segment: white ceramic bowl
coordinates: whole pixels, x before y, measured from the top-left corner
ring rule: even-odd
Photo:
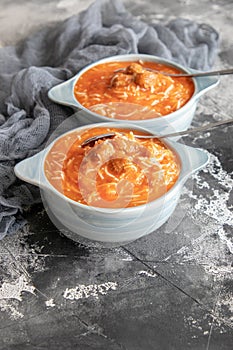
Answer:
[[[122,55],[109,57],[98,61],[82,69],[79,73],[69,80],[50,89],[48,95],[51,100],[61,104],[70,106],[76,110],[81,110],[84,112],[77,115],[82,126],[90,123],[105,122],[113,121],[113,119],[98,114],[87,109],[78,102],[74,95],[74,86],[82,74],[91,68],[99,64],[115,61],[126,61],[131,62],[140,60],[161,63],[178,69],[187,73],[198,72],[192,69],[184,67],[170,60],[150,55],[136,54],[130,54],[126,55]],[[219,81],[218,77],[200,77],[196,78],[193,78],[194,88],[195,88],[194,93],[190,100],[181,108],[174,112],[161,117],[144,120],[125,120],[125,122],[138,125],[139,126],[161,135],[188,129],[192,121],[197,105],[197,103],[200,97],[209,90],[217,85]],[[114,119],[114,120],[122,123],[122,119]]]
[[[15,166],[15,174],[21,179],[40,187],[45,206],[52,215],[52,220],[58,228],[62,227],[67,229],[66,235],[76,241],[80,241],[80,237],[93,241],[122,244],[131,241],[148,234],[160,227],[172,214],[177,204],[181,193],[182,187],[189,176],[200,169],[205,166],[208,161],[208,155],[206,151],[186,146],[180,143],[165,139],[162,140],[178,155],[181,168],[179,177],[176,183],[166,194],[159,198],[144,205],[120,209],[110,209],[90,207],[74,201],[65,196],[54,188],[45,176],[44,168],[44,164],[46,156],[56,140],[44,150],[32,157],[22,161]],[[123,123],[112,122],[110,127],[119,128],[129,128],[133,130],[140,130],[145,131],[145,129]],[[80,127],[75,130],[81,131],[87,128],[99,126],[108,127],[109,123],[96,124]],[[67,135],[74,130],[60,136]]]

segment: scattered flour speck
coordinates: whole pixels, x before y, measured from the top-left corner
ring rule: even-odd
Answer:
[[[46,306],[49,307],[54,307],[57,305],[54,303],[54,299],[52,298],[50,299],[45,301]]]
[[[27,245],[27,238],[29,234],[27,226],[24,229],[13,236],[6,236],[3,241],[0,242],[0,265],[2,270],[0,284],[0,310],[8,314],[11,319],[19,319],[25,316],[19,310],[22,299],[22,295],[24,292],[28,293],[35,294],[35,288],[30,281],[30,277],[27,271],[31,269],[35,272],[44,271],[44,258],[39,254],[41,247],[31,246]]]
[[[34,293],[35,288],[32,286],[28,285],[28,283],[23,275],[21,276],[13,282],[11,283],[4,282],[1,287],[0,290],[0,300],[5,299],[16,299],[20,301],[22,300],[21,294],[23,291],[31,293]]]
[[[147,271],[143,270],[141,272],[140,270],[138,274],[141,275],[149,277],[157,277],[158,276],[155,272],[151,271]]]
[[[117,283],[115,282],[105,282],[107,283],[98,284],[94,284],[86,285],[80,284],[75,287],[70,289],[68,288],[67,287],[63,295],[65,299],[73,300],[77,300],[85,298],[94,297],[98,299],[99,295],[106,295],[108,291],[117,289]]]

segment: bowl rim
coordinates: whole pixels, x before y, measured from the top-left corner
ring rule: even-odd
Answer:
[[[196,78],[191,77],[194,87],[194,91],[190,99],[180,108],[171,113],[157,117],[148,119],[143,119],[125,120],[103,116],[97,113],[93,112],[89,109],[85,107],[79,102],[75,96],[74,92],[74,88],[76,84],[79,79],[85,72],[94,67],[100,64],[115,61],[135,61],[140,59],[145,61],[156,62],[170,66],[176,68],[185,73],[191,73],[198,70],[192,69],[184,66],[172,60],[165,58],[153,55],[147,54],[130,54],[115,55],[103,58],[89,64],[81,69],[75,76],[70,79],[72,82],[72,90],[71,92],[73,100],[76,102],[76,106],[88,114],[100,119],[104,122],[107,121],[112,121],[132,123],[137,123],[142,125],[150,121],[156,121],[161,119],[165,122],[171,122],[170,119],[176,118],[180,114],[192,107],[192,106],[196,101],[197,95],[199,91],[197,82]]]
[[[45,191],[53,189],[51,190],[60,196],[59,197],[69,203],[79,207],[85,210],[92,211],[98,211],[104,213],[116,213],[121,210],[125,210],[129,213],[139,210],[145,210],[148,206],[150,207],[156,204],[160,205],[159,201],[163,203],[175,194],[173,192],[177,192],[182,184],[182,177],[181,179],[183,164],[181,157],[175,147],[177,142],[165,138],[161,141],[172,150],[176,154],[178,161],[180,165],[180,170],[178,178],[174,185],[167,191],[161,196],[153,200],[141,205],[131,207],[117,208],[106,208],[91,206],[83,204],[71,199],[63,194],[52,185],[46,175],[44,166],[45,160],[48,154],[52,148],[55,143],[60,139],[65,136],[76,131],[94,128],[99,127],[112,127],[121,129],[125,128],[129,128],[135,130],[140,130],[151,135],[155,135],[155,133],[151,132],[147,129],[139,126],[125,123],[113,122],[109,122],[105,123],[99,123],[84,125],[70,130],[62,134],[55,139],[42,151],[43,155],[42,159],[40,163],[42,175],[48,186],[41,186],[41,190]]]

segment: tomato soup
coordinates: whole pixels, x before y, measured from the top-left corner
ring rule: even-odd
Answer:
[[[115,62],[110,62],[97,65],[84,72],[77,81],[74,88],[74,95],[78,102],[88,109],[99,114],[112,118],[130,120],[134,120],[147,119],[164,116],[178,110],[188,102],[194,93],[194,84],[191,78],[185,77],[170,77],[161,73],[181,73],[181,71],[173,67],[158,63],[141,61],[135,62]]]
[[[116,208],[131,207],[145,204],[161,196],[169,190],[175,183],[179,175],[180,169],[179,159],[175,153],[162,142],[158,139],[150,139],[136,138],[133,132],[127,129],[121,129],[110,127],[97,128],[87,129],[81,132],[75,131],[65,135],[56,141],[49,152],[46,158],[44,168],[45,174],[50,183],[60,192],[70,199],[85,205],[107,208]],[[87,139],[96,135],[104,134],[110,132],[114,132],[115,136],[111,139],[101,139],[90,145],[83,146],[82,143]]]

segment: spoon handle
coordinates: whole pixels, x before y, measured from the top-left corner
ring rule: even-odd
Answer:
[[[144,139],[159,138],[159,139],[163,138],[181,136],[186,136],[193,133],[196,133],[212,129],[218,126],[226,124],[232,124],[233,122],[233,118],[222,121],[215,122],[213,123],[209,123],[204,126],[197,127],[192,129],[189,129],[184,131],[166,134],[164,135],[140,135],[134,134],[135,137],[140,139]],[[109,133],[97,135],[93,137],[86,139],[81,145],[81,147],[85,147],[85,146],[94,144],[97,141],[101,139],[113,138],[116,134],[115,132],[109,132]]]
[[[160,71],[155,70],[147,67],[146,70],[151,71],[156,73],[160,73],[166,76],[175,77],[200,77],[211,76],[226,75],[233,74],[233,68],[226,69],[213,71],[202,72],[184,73],[176,73],[176,74]],[[123,71],[124,73],[126,70],[125,68],[121,68],[114,71],[116,73]]]
[[[191,73],[172,74],[168,73],[164,73],[162,74],[167,75],[173,77],[198,77],[213,76],[224,75],[233,74],[233,68],[229,68],[231,69],[218,70],[214,71]]]
[[[215,127],[226,124],[232,124],[233,122],[233,117],[232,119],[228,119],[223,121],[213,122],[215,123],[209,123],[203,126],[192,128],[194,129],[189,129],[184,131],[172,133],[164,135],[158,136],[156,137],[163,138],[170,137],[183,136],[187,136],[190,134],[204,131],[215,128]],[[146,135],[148,139],[148,137],[150,136]],[[142,137],[143,139],[143,134]]]

